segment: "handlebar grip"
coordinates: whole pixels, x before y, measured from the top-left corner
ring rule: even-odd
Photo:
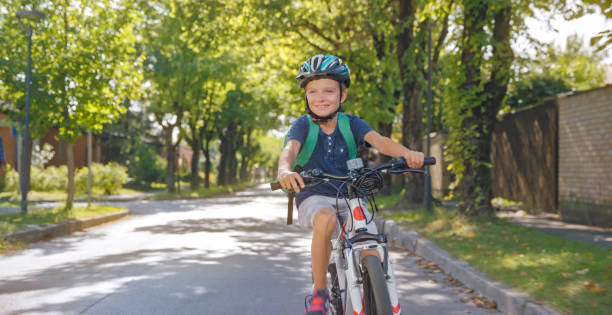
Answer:
[[[424,160],[424,165],[435,165],[436,163],[436,158],[434,157],[425,157]]]
[[[271,190],[273,191],[278,190],[282,188],[279,182],[273,182],[271,183],[270,184]]]

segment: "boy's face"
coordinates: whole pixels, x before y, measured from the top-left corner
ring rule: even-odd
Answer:
[[[305,87],[305,91],[309,106],[311,111],[317,115],[323,117],[327,116],[335,112],[339,107],[341,102],[343,102],[346,98],[346,90],[342,89],[342,97],[340,97],[340,86],[338,81],[326,78],[314,80],[307,83]]]

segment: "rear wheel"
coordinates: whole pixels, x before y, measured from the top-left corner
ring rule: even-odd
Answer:
[[[362,268],[363,290],[365,314],[374,315],[386,315],[393,314],[389,293],[387,287],[383,269],[381,263],[376,256],[369,255],[362,258]]]
[[[336,265],[337,264],[333,263],[328,266],[329,279],[331,283],[330,288],[331,288],[330,297],[330,313],[336,315],[342,315],[345,313],[343,312],[342,293],[340,287]]]

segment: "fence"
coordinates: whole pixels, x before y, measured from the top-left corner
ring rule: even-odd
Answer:
[[[557,206],[557,112],[556,98],[545,101],[540,105],[522,110],[505,116],[502,121],[497,124],[493,134],[491,158],[493,169],[493,178],[492,187],[494,196],[523,202],[527,209],[556,212]]]

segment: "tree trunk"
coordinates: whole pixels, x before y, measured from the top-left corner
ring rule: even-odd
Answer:
[[[75,166],[73,145],[68,140],[66,143],[66,156],[68,172],[67,196],[66,205],[66,210],[72,210],[73,206],[75,191]]]
[[[241,182],[244,182],[249,180],[249,161],[251,157],[252,152],[251,151],[251,137],[252,129],[248,129],[245,135],[246,139],[246,144],[244,148],[241,162],[240,173],[240,178]]]
[[[230,145],[232,134],[229,130],[230,129],[228,126],[228,131],[221,139],[219,150],[221,154],[218,167],[218,172],[217,185],[228,185],[228,176],[227,174],[229,166],[229,152],[228,148]]]
[[[199,188],[200,184],[199,167],[199,162],[201,146],[201,142],[199,139],[196,141],[194,141],[192,148],[193,153],[191,163],[191,179],[190,188],[194,190]]]
[[[465,169],[457,190],[461,199],[459,207],[462,212],[472,215],[489,217],[495,215],[491,203],[492,196],[490,159],[492,132],[496,122],[496,116],[507,91],[513,55],[510,43],[510,36],[511,2],[506,2],[499,6],[495,14],[493,33],[493,52],[490,63],[493,67],[489,81],[484,84],[484,88],[476,97],[481,100],[479,105],[472,107],[471,112],[462,122],[462,128],[467,131],[475,127],[475,132],[468,133],[464,140],[470,145],[465,146],[469,151],[464,163]],[[480,61],[485,48],[472,43],[472,39],[480,36],[485,33],[484,26],[488,8],[477,3],[467,2],[464,6],[465,16],[473,17],[464,22],[463,42],[465,46],[462,50],[462,64],[465,69],[465,82],[461,88],[474,90],[481,85]]]
[[[227,175],[227,184],[233,185],[237,183],[238,167],[238,160],[236,154],[237,148],[241,145],[242,141],[242,135],[238,133],[232,137],[232,140],[227,147],[228,151],[227,153],[228,157],[228,166],[229,168],[226,173]]]
[[[383,195],[392,195],[392,185],[391,187],[392,182],[390,174],[387,173],[382,175],[383,179],[383,189],[379,192]],[[391,138],[392,128],[392,123],[385,123],[381,122],[379,125],[379,131],[381,135]],[[392,158],[382,154],[378,154],[376,158],[376,163],[378,164],[386,162]]]
[[[404,88],[404,94],[405,96],[403,104],[404,114],[402,118],[402,144],[411,150],[416,151],[422,151],[422,135],[421,120],[422,114],[421,93],[422,89],[419,83],[414,83],[409,86]],[[405,184],[406,190],[404,198],[411,203],[415,204],[423,202],[424,190],[424,177],[419,174],[409,174],[405,176]]]
[[[224,135],[221,140],[220,149],[221,156],[218,168],[218,185],[228,185],[236,183],[237,168],[236,149],[236,139],[240,136],[237,131],[237,126],[235,122],[231,122],[227,127]]]
[[[174,176],[175,172],[175,154],[174,147],[172,139],[172,133],[173,127],[169,127],[164,129],[165,142],[167,157],[167,167],[166,172],[167,184],[167,188],[168,192],[173,193],[175,192],[175,180]]]
[[[206,189],[210,187],[210,173],[211,167],[210,154],[210,150],[209,148],[212,137],[208,133],[205,138],[204,148],[203,151],[205,158],[205,166],[204,164],[205,170],[204,168],[205,174],[205,179],[204,183]]]
[[[400,13],[399,17],[400,29],[397,39],[398,46],[397,53],[402,81],[403,102],[402,131],[402,144],[408,148],[415,151],[422,151],[421,128],[422,110],[421,97],[422,87],[419,82],[419,77],[424,66],[423,58],[409,58],[411,51],[415,49],[414,22],[416,11],[416,4],[409,0],[400,0]],[[414,204],[423,202],[424,184],[424,178],[419,174],[411,174],[406,176],[405,181],[406,191],[403,199]]]
[[[180,186],[181,181],[180,166],[180,137],[176,144],[174,144],[174,155],[175,153],[174,160],[175,165],[174,163],[175,177],[175,181],[177,190],[180,194],[181,188],[181,184]]]
[[[203,127],[197,128],[197,117],[192,117],[189,122],[189,128],[191,132],[190,138],[185,131],[184,133],[185,139],[188,143],[193,153],[190,166],[190,189],[195,190],[200,187],[201,179],[199,175],[199,164],[200,152],[202,148],[202,139],[204,134],[205,128]]]

